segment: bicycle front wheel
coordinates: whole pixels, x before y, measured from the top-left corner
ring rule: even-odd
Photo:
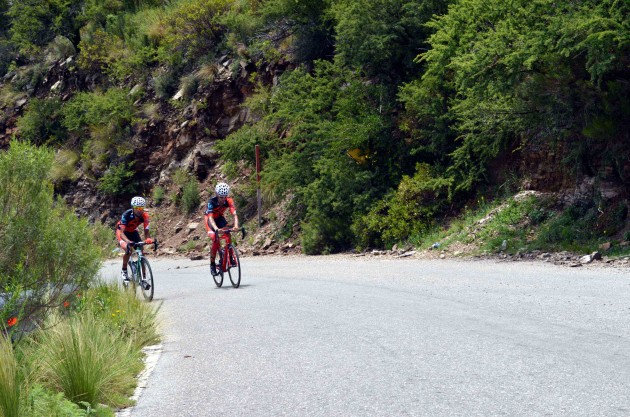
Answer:
[[[228,254],[227,264],[229,265],[228,270],[228,274],[233,287],[237,289],[240,285],[241,275],[241,270],[239,257],[237,249],[233,246],[229,244],[227,252]]]
[[[140,271],[140,288],[143,295],[146,301],[152,301],[154,293],[154,283],[152,271],[149,263],[147,259],[143,258],[141,260],[142,265]]]
[[[223,281],[223,273],[222,269],[217,275],[212,274],[212,273],[211,269],[210,272],[217,287],[221,288]],[[219,263],[216,267],[218,271],[221,267],[222,263],[222,255],[220,251],[219,253]]]

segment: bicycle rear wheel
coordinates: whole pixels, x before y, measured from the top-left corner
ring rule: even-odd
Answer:
[[[240,287],[241,273],[240,262],[238,252],[236,248],[232,245],[229,245],[227,251],[228,255],[227,264],[229,265],[228,270],[228,274],[233,287],[236,288]]]
[[[147,259],[143,258],[141,260],[142,266],[140,269],[140,281],[139,286],[144,297],[146,301],[152,301],[154,293],[154,282],[151,268],[149,263]]]
[[[221,287],[223,282],[223,271],[216,275],[212,274],[212,273],[211,269],[210,272],[217,287]],[[222,254],[220,250],[219,253],[219,262],[217,266],[216,267],[217,269],[221,269],[222,261]]]

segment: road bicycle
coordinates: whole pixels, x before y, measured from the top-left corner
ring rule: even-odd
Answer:
[[[238,251],[232,243],[231,234],[234,230],[228,226],[218,230],[215,234],[215,239],[219,239],[219,247],[218,252],[219,258],[219,262],[216,266],[217,274],[211,274],[217,287],[221,287],[223,283],[224,273],[227,273],[234,289],[240,287],[241,275],[241,269]],[[244,226],[237,230],[242,232],[242,238],[244,238],[246,234]],[[225,242],[223,246],[221,240]]]
[[[129,245],[134,249],[128,262],[131,272],[129,283],[124,286],[132,289],[135,294],[136,288],[140,288],[143,296],[148,302],[152,301],[154,293],[154,283],[152,271],[149,262],[144,255],[142,249],[148,243],[144,242],[135,242]],[[154,251],[156,251],[158,246],[157,239],[153,244]]]

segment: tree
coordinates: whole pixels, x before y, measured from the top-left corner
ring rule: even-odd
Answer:
[[[335,47],[336,57],[342,64],[361,69],[368,74],[395,81],[408,77],[413,70],[418,71],[418,65],[414,63],[414,59],[422,49],[426,48],[426,40],[431,31],[426,25],[433,15],[445,13],[448,2],[428,0],[343,0],[333,4],[332,13],[335,18],[336,42]]]

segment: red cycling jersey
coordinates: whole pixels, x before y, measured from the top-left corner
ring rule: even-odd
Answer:
[[[134,215],[133,209],[129,209],[123,213],[121,219],[117,223],[116,228],[124,232],[130,233],[135,232],[137,228],[142,222],[144,225],[144,229],[149,229],[149,217],[147,213],[143,211],[140,217]]]
[[[227,197],[223,204],[219,204],[218,197],[214,196],[208,201],[207,208],[204,214],[206,215],[212,215],[213,218],[216,219],[223,216],[226,210],[228,209],[232,215],[236,215],[236,209],[232,197]]]

